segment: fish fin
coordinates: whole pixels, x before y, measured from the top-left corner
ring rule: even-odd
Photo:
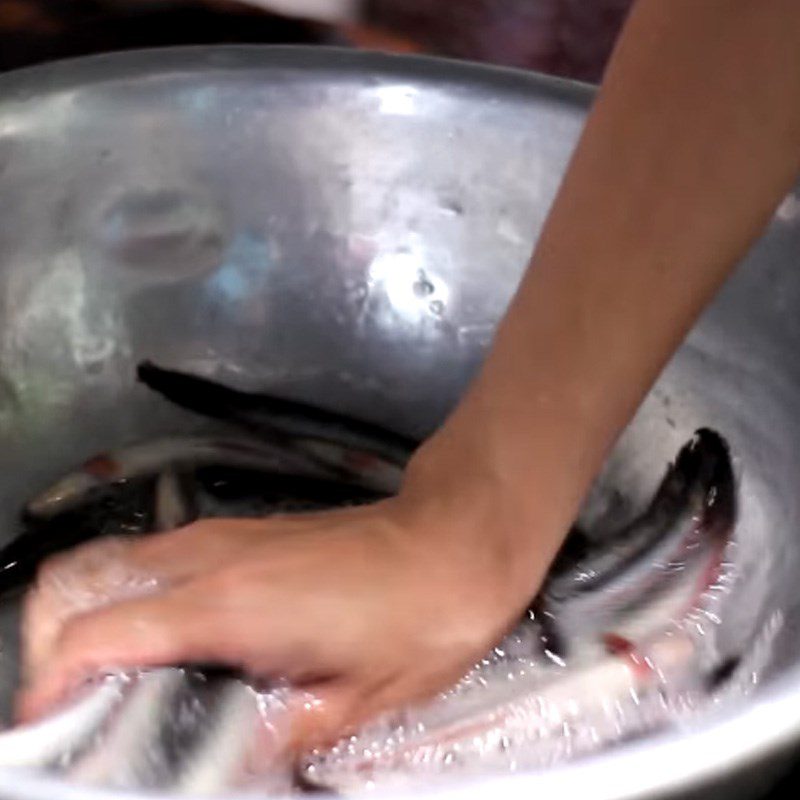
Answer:
[[[698,428],[691,440],[681,448],[674,462],[670,464],[645,515],[658,511],[672,512],[674,508],[685,505],[689,495],[698,484],[706,488],[706,507],[715,506],[715,512],[732,520],[736,512],[736,484],[728,444],[720,434],[709,428]]]
[[[137,377],[139,381],[171,402],[188,410],[216,419],[229,420],[236,417],[241,411],[250,411],[257,407],[256,397],[247,393],[227,387],[209,379],[159,367],[149,361],[143,361],[137,367]]]

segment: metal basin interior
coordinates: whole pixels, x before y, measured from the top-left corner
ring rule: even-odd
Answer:
[[[581,126],[591,95],[589,88],[530,75],[442,61],[296,48],[219,48],[135,53],[55,64],[0,77],[0,514],[5,538],[13,534],[20,501],[84,457],[137,436],[197,429],[198,421],[161,403],[134,384],[134,365],[143,358],[220,378],[243,388],[262,388],[321,403],[419,437],[432,430],[453,405],[485,351],[526,262]],[[742,501],[741,529],[750,543],[752,568],[766,571],[767,609],[780,609],[785,619],[772,667],[750,703],[567,767],[436,790],[440,794],[560,792],[614,798],[699,792],[734,781],[740,793],[754,792],[800,735],[800,650],[797,603],[800,454],[800,278],[793,255],[800,250],[800,195],[783,202],[769,229],[671,363],[610,459],[587,517],[616,491],[621,515],[639,507],[680,445],[699,426],[712,425],[728,436],[736,457]],[[100,797],[43,778],[0,773],[0,797]],[[14,623],[4,615],[1,691],[7,708],[14,685]]]

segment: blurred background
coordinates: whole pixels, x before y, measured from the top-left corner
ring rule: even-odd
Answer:
[[[187,44],[226,43],[287,43],[328,44],[399,52],[418,52],[535,70],[549,74],[597,83],[632,0],[248,0],[8,0],[0,0],[0,69],[10,69],[59,58],[113,50]]]

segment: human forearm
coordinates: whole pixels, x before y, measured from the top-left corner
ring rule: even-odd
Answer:
[[[520,567],[513,579],[534,589],[609,448],[682,338],[763,226],[796,175],[800,162],[800,8],[794,0],[669,0],[642,0],[633,12],[527,272],[480,375],[448,424],[420,454],[419,471],[431,475],[447,471],[451,494],[464,504],[462,487],[468,487],[470,513],[498,514],[507,541],[499,543]]]

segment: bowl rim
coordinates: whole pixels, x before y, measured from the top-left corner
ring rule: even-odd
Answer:
[[[448,800],[468,800],[493,794],[512,800],[527,800],[532,789],[575,797],[590,790],[594,800],[625,800],[654,795],[673,795],[702,787],[730,776],[732,770],[748,770],[787,752],[800,740],[800,663],[765,685],[744,705],[709,713],[685,729],[665,731],[578,761],[548,769],[484,777],[401,792],[391,791],[377,794],[385,798],[435,796]],[[326,79],[337,77],[414,81],[416,85],[465,91],[483,89],[524,102],[549,101],[571,106],[582,116],[594,98],[595,88],[583,83],[521,70],[430,56],[398,55],[317,45],[204,45],[121,51],[48,62],[0,74],[0,116],[10,104],[31,102],[42,95],[134,78],[216,72],[232,74],[263,71],[280,74],[282,78],[313,75]],[[117,800],[122,795],[134,798],[172,798],[168,793],[142,793],[75,786],[50,776],[0,767],[0,796],[12,796],[34,800]],[[228,800],[251,795],[225,794]]]
[[[422,84],[440,86],[449,84],[496,89],[507,95],[519,94],[527,98],[535,90],[538,97],[589,105],[597,88],[576,79],[556,77],[537,72],[441,56],[408,54],[396,54],[331,45],[186,45],[122,50],[53,60],[0,73],[0,103],[10,99],[25,99],[28,92],[39,94],[66,90],[72,87],[107,84],[122,78],[143,77],[150,72],[165,76],[208,70],[233,73],[262,69],[276,71],[346,75],[364,77],[366,68],[371,78],[412,78]]]

